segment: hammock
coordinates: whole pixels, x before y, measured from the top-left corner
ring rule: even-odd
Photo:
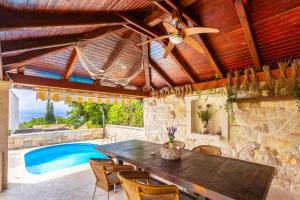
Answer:
[[[93,79],[107,80],[119,85],[125,86],[130,82],[133,77],[143,70],[143,54],[141,50],[131,41],[120,37],[112,32],[108,32],[104,37],[87,40],[80,41],[75,48],[77,52],[80,62],[83,66],[88,72]]]

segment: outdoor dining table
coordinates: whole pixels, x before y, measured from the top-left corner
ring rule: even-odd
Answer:
[[[124,161],[184,188],[189,192],[199,194],[210,199],[226,199],[249,200],[257,200],[266,199],[267,194],[275,171],[274,167],[259,164],[220,156],[206,155],[184,149],[182,153],[181,159],[173,161],[161,158],[159,149],[163,146],[160,144],[134,139],[136,140],[131,140],[98,146],[96,149],[111,157]]]

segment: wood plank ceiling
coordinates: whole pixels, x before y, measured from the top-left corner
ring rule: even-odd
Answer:
[[[263,64],[270,64],[274,68],[277,60],[300,56],[300,0],[289,1],[285,0],[180,0],[151,1],[147,0],[84,0],[80,1],[70,0],[51,1],[47,0],[30,0],[24,1],[8,0],[0,4],[0,27],[1,55],[4,72],[21,73],[42,77],[41,71],[56,73],[60,79],[69,80],[73,75],[89,79],[91,77],[78,60],[74,47],[81,38],[92,38],[100,36],[111,30],[122,37],[128,38],[136,44],[141,43],[141,34],[144,39],[166,34],[166,30],[161,25],[162,20],[170,23],[172,8],[182,13],[184,19],[180,26],[185,27],[202,26],[220,29],[218,34],[203,34],[193,37],[204,48],[204,55],[189,46],[183,43],[176,46],[169,57],[163,58],[166,42],[154,41],[142,48],[148,55],[149,69],[144,70],[134,77],[126,88],[141,90],[158,89],[186,84],[203,82],[214,79],[216,75],[220,78],[225,78],[227,72],[238,70],[253,66],[260,71]],[[95,85],[114,87],[120,87],[108,81],[94,80]]]

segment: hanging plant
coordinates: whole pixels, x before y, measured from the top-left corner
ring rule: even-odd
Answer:
[[[233,108],[233,103],[237,97],[237,94],[235,93],[231,93],[227,95],[227,99],[225,105],[225,109],[228,114],[229,114],[230,117],[234,122],[235,118],[235,114]]]
[[[294,93],[294,95],[296,99],[296,103],[298,108],[298,112],[300,112],[300,85],[299,85],[295,88]]]

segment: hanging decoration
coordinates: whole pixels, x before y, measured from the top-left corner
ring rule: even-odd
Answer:
[[[227,78],[227,83],[226,87],[227,95],[227,100],[225,105],[225,109],[231,117],[231,119],[235,119],[235,113],[233,107],[233,103],[236,99],[243,98],[260,97],[283,96],[294,95],[297,99],[297,104],[299,113],[300,111],[300,81],[298,75],[298,70],[300,66],[300,60],[298,57],[297,59],[289,60],[278,62],[279,72],[279,76],[278,81],[273,77],[270,70],[270,66],[266,65],[263,66],[263,70],[265,75],[265,82],[259,83],[256,73],[254,68],[250,68],[244,69],[244,74],[243,79],[241,85],[239,78],[239,71],[235,71],[234,84],[232,84],[232,80],[231,73],[228,73]],[[290,78],[286,78],[286,70],[290,63],[291,69],[291,74]]]
[[[182,86],[172,87],[168,88],[164,88],[158,91],[154,91],[153,94],[154,94],[153,96],[157,98],[164,98],[169,95],[174,94],[175,94],[176,97],[183,97],[187,95],[192,94],[194,90],[193,89],[191,85],[184,85]]]
[[[36,99],[43,101],[50,100],[56,102],[63,101],[67,104],[71,104],[73,102],[82,103],[87,102],[87,103],[108,104],[132,104],[136,99],[127,98],[121,97],[114,97],[96,96],[92,94],[82,93],[77,93],[69,91],[56,90],[36,89]]]
[[[296,87],[300,84],[300,81],[297,73],[300,65],[300,60],[298,57],[297,59],[289,60],[278,62],[279,72],[279,76],[278,81],[273,77],[270,70],[270,66],[266,65],[262,67],[265,75],[265,82],[259,83],[256,73],[254,68],[250,68],[244,69],[244,74],[243,79],[240,85],[239,78],[239,71],[235,71],[234,84],[230,83],[232,78],[230,72],[227,78],[227,83],[226,88],[227,94],[236,94],[238,98],[262,97],[275,96],[282,96],[293,95]],[[287,67],[290,65],[291,71],[291,75],[288,79],[286,76]]]
[[[104,36],[104,37],[80,41],[75,48],[81,64],[88,72],[93,79],[107,80],[119,85],[125,86],[139,73],[143,70],[143,53],[131,40],[122,38],[110,31]]]
[[[265,82],[262,86],[261,88],[262,94],[263,97],[272,96],[274,95],[274,79],[271,74],[270,67],[269,65],[265,65],[264,64],[263,69],[265,76],[266,81]]]

